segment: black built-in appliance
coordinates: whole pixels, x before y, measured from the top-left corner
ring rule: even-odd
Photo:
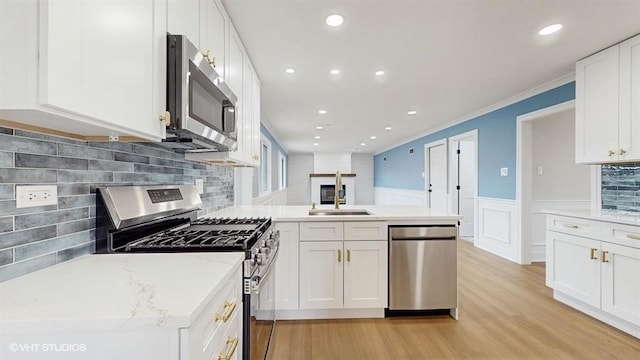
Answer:
[[[275,311],[257,311],[260,292],[267,291],[266,286],[275,286],[271,276],[273,265],[277,257],[279,246],[279,233],[275,230],[270,218],[205,218],[197,219],[197,211],[202,204],[196,188],[191,185],[165,185],[161,186],[123,186],[97,188],[96,231],[96,253],[208,252],[236,251],[245,253],[242,281],[243,293],[243,360],[265,359],[271,335],[275,322]]]

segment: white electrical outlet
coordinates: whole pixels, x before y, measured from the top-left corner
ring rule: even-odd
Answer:
[[[20,208],[40,206],[51,205],[57,205],[58,200],[57,193],[57,185],[18,185],[16,188],[16,208]]]
[[[500,175],[504,177],[508,176],[508,168],[505,167],[500,169]]]
[[[199,194],[203,194],[204,192],[204,186],[203,179],[195,179],[195,185],[197,189]]]

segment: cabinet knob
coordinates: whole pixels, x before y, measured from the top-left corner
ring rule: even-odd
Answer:
[[[171,119],[170,114],[168,111],[165,111],[165,113],[159,117],[159,120],[163,122],[164,122],[166,127],[169,127],[171,123]]]
[[[615,153],[615,151],[611,150],[608,151],[608,156],[610,157],[614,155]]]
[[[626,150],[621,148],[619,152],[620,155],[625,155],[627,151]]]

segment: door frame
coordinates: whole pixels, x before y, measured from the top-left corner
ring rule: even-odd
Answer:
[[[430,163],[429,150],[430,148],[442,145],[444,145],[445,155],[445,165],[446,163],[445,173],[448,179],[449,170],[448,161],[449,161],[448,150],[448,146],[447,139],[446,138],[428,143],[424,145],[424,171],[423,175],[424,181],[424,190],[425,194],[424,201],[424,206],[429,207],[430,200],[429,185],[428,187],[430,173],[429,172]],[[450,205],[448,183],[447,188],[445,194],[447,198],[447,211],[450,211],[449,207]]]
[[[452,145],[462,140],[471,139],[474,143],[474,164],[475,168],[474,175],[474,187],[473,191],[474,195],[474,212],[473,217],[474,219],[473,241],[475,243],[477,239],[478,233],[479,206],[478,199],[478,137],[478,129],[474,129],[448,138],[450,152],[449,161],[449,177],[450,201],[449,206],[452,213],[454,208],[454,199],[453,192],[457,184],[458,167],[457,165],[458,157],[456,151],[457,149]]]
[[[570,110],[575,108],[575,99],[558,104],[522,115],[516,117],[517,124],[516,139],[516,221],[515,225],[516,229],[516,246],[517,262],[520,264],[531,264],[531,225],[528,220],[532,201],[532,187],[533,177],[532,168],[533,164],[532,155],[532,126],[533,121],[555,114]],[[591,209],[598,208],[600,204],[601,189],[600,188],[600,166],[592,166],[591,171]]]

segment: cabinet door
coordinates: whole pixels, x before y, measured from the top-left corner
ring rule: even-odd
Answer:
[[[99,1],[59,0],[40,3],[40,102],[44,105],[84,116],[90,122],[111,124],[129,131],[134,135],[157,141],[164,137],[165,127],[158,117],[165,112],[166,72],[166,0],[121,0]]]
[[[167,7],[167,31],[172,34],[177,35],[184,35],[197,47],[201,48],[200,23],[201,10],[200,8],[202,0],[168,0]]]
[[[300,242],[300,278],[299,282],[300,290],[300,309],[338,309],[343,307],[343,262],[344,258],[342,241],[334,241],[330,242]]]
[[[275,227],[280,233],[280,241],[278,257],[275,265],[276,285],[276,310],[293,310],[298,309],[298,287],[299,269],[298,265],[299,253],[299,232],[297,223],[276,223]]]
[[[634,324],[640,324],[640,281],[637,279],[640,274],[640,249],[602,242],[602,309],[614,315]]]
[[[620,83],[619,146],[619,156],[620,160],[628,161],[633,160],[640,160],[640,36],[637,36],[620,44]]]
[[[385,308],[387,305],[387,291],[388,249],[386,241],[346,241],[344,244],[345,253],[344,272],[344,308]]]
[[[250,161],[255,165],[260,165],[260,150],[261,128],[261,118],[260,95],[261,97],[260,88],[260,82],[257,75],[254,71],[253,75],[252,98],[253,106],[252,125],[251,127],[253,135],[250,141],[251,142]]]
[[[618,142],[619,76],[618,72],[619,46],[614,46],[580,61],[576,65],[576,163],[589,163],[608,162],[617,160],[619,151]]]
[[[252,155],[252,141],[253,133],[252,129],[253,107],[253,97],[252,88],[254,75],[250,61],[246,59],[244,64],[243,79],[243,125],[243,133],[242,140],[239,140],[239,146],[243,146],[244,161],[251,163],[253,162]]]
[[[546,284],[550,287],[584,302],[598,308],[600,307],[600,264],[599,255],[600,245],[599,241],[551,231],[546,231],[546,247],[547,251],[546,272]]]
[[[205,54],[208,53],[210,57],[215,58],[215,68],[217,73],[224,78],[225,76],[225,41],[227,33],[227,22],[224,9],[218,1],[214,0],[201,0],[203,3],[203,10],[201,14],[200,29],[202,36],[201,49]]]
[[[245,99],[243,91],[244,54],[242,44],[232,25],[229,25],[228,50],[225,74],[225,79],[233,92],[237,96],[238,100],[236,108],[236,122],[238,147],[235,151],[229,152],[229,158],[242,162],[246,159],[243,146],[244,128],[244,103]]]

